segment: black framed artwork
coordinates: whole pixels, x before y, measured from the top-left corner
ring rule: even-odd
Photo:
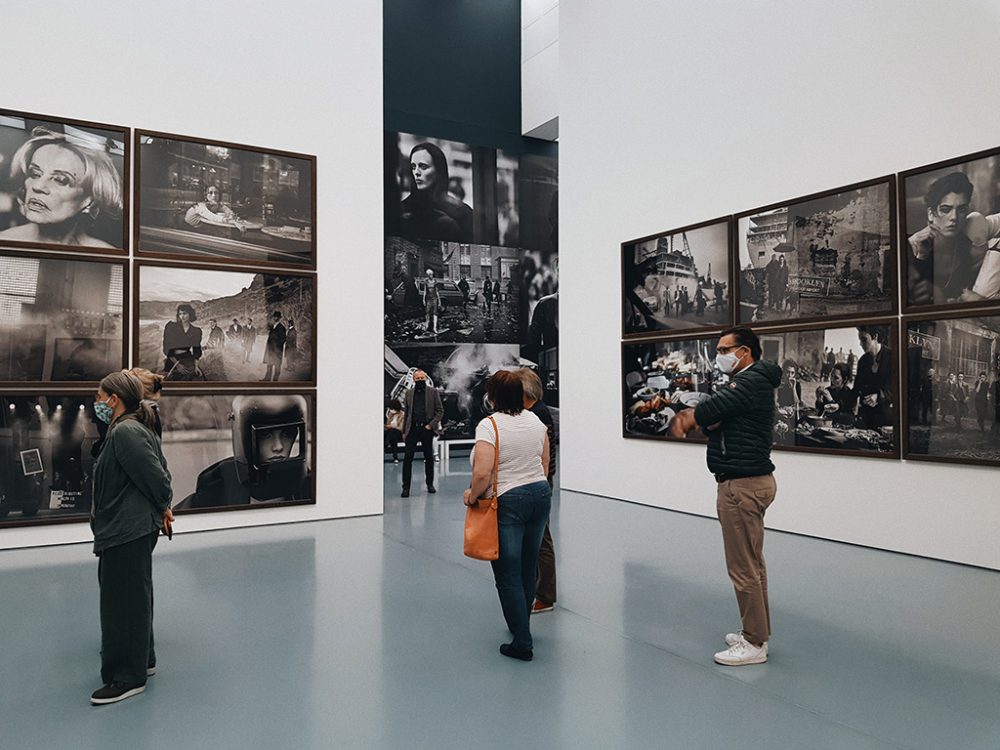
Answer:
[[[136,253],[140,256],[263,266],[281,266],[314,270],[316,266],[316,156],[138,129],[135,134],[137,183],[135,221]]]
[[[314,392],[269,392],[254,390],[221,393],[209,390],[173,391],[164,392],[160,400],[163,451],[171,472],[175,509],[178,513],[245,509],[315,503],[316,410]]]
[[[90,253],[124,254],[128,247],[128,228],[130,156],[129,128],[68,118],[0,109],[0,246],[83,251]]]
[[[622,337],[640,336],[660,332],[676,332],[699,329],[723,328],[731,322],[732,298],[731,263],[732,218],[726,217],[622,243],[621,249],[622,259]]]
[[[62,389],[43,390],[32,394],[8,392],[0,393],[0,527],[88,521],[92,503],[91,480],[95,459],[91,450],[100,438],[93,409],[95,389],[86,391]]]
[[[904,413],[904,458],[940,462],[1000,466],[1000,310],[929,315],[905,320],[906,351],[903,359]]]
[[[763,325],[831,321],[897,313],[895,180],[892,175],[744,212],[736,216],[736,251],[739,282],[736,322]]]
[[[904,172],[899,175],[903,237],[900,243],[905,283],[904,308],[907,312],[956,309],[1000,304],[1000,148],[964,156]]]
[[[123,301],[128,284],[128,263],[122,260],[64,254],[37,253],[0,248],[0,386],[13,387],[35,386],[42,387],[73,383],[96,383],[108,373],[123,367],[126,361],[126,336],[128,311]]]
[[[780,381],[775,393],[776,411],[773,446],[780,450],[886,458],[899,458],[897,359],[898,322],[894,319],[886,318],[857,323],[823,327],[798,326],[778,330],[756,329],[762,344],[762,359],[781,367]],[[698,337],[622,342],[623,436],[669,440],[669,423],[678,412],[693,407],[731,381],[713,365],[718,334]]]
[[[246,386],[266,383],[272,386],[315,385],[316,335],[315,275],[286,271],[213,268],[145,261],[136,263],[133,296],[133,364],[163,374],[167,383],[183,388],[211,383]]]

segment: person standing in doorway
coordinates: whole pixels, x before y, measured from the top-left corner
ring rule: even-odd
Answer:
[[[761,359],[762,352],[759,337],[748,327],[740,326],[724,330],[717,344],[716,367],[733,378],[730,383],[692,409],[682,410],[672,421],[670,431],[674,437],[683,438],[697,426],[708,436],[707,463],[717,482],[717,510],[722,532],[728,572],[736,593],[742,624],[741,631],[726,634],[725,641],[729,648],[713,655],[716,662],[730,667],[764,663],[768,657],[768,641],[771,634],[766,567],[763,552],[765,512],[774,500],[776,487],[770,455],[775,414],[775,391],[781,381],[782,373],[778,365]]]
[[[403,435],[405,443],[401,497],[409,497],[412,472],[412,463],[418,442],[422,445],[427,493],[435,493],[434,480],[434,467],[433,438],[439,427],[444,414],[443,404],[437,389],[427,383],[427,374],[418,368],[413,374],[413,387],[406,392],[404,408],[405,414]]]

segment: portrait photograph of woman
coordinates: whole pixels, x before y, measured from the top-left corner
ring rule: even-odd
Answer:
[[[85,249],[92,252],[122,252],[126,247],[126,226],[123,217],[127,209],[128,132],[126,128],[0,110],[0,245],[63,249]]]
[[[155,257],[170,257],[316,268],[315,212],[315,157],[305,155],[137,130],[136,136],[137,170],[136,224],[137,254]]]

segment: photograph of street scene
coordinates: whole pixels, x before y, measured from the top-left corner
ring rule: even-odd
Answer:
[[[707,225],[671,233],[623,245],[623,331],[625,335],[658,331],[705,327],[719,327],[729,323],[729,220],[724,220]]]
[[[941,459],[1000,466],[1000,315],[921,321],[908,321],[907,326],[906,392],[907,408],[907,458]]]
[[[738,258],[739,262],[738,323],[776,322],[790,320],[805,322],[832,317],[878,315],[895,310],[896,291],[895,250],[893,243],[895,214],[890,180],[886,179],[868,186],[846,189],[813,199],[737,217]]]
[[[836,453],[846,452],[883,457],[898,457],[893,341],[895,324],[760,334],[764,359],[778,364],[782,369],[782,380],[775,393],[775,408],[774,447],[793,450],[806,449]],[[625,343],[622,348],[623,366],[623,425],[625,437],[655,437],[669,440],[669,424],[679,411],[693,407],[730,382],[714,365],[717,336],[663,342]]]
[[[304,383],[313,381],[313,327],[314,313],[313,278],[309,276],[184,268],[140,263],[135,265],[138,276],[134,341],[137,365],[165,375],[167,381],[190,381],[231,383],[286,382]]]

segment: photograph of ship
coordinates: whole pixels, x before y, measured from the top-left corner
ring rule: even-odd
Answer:
[[[729,323],[729,246],[730,224],[728,218],[706,223],[623,244],[623,331],[624,335],[702,327],[721,327]]]
[[[906,424],[907,448],[905,457],[999,466],[1000,462],[1000,315],[959,317],[948,319],[908,321],[906,333]]]
[[[891,178],[885,178],[874,182],[846,187],[786,204],[737,215],[739,278],[738,323],[823,320],[889,313],[896,309],[896,274],[894,258],[895,212]]]

